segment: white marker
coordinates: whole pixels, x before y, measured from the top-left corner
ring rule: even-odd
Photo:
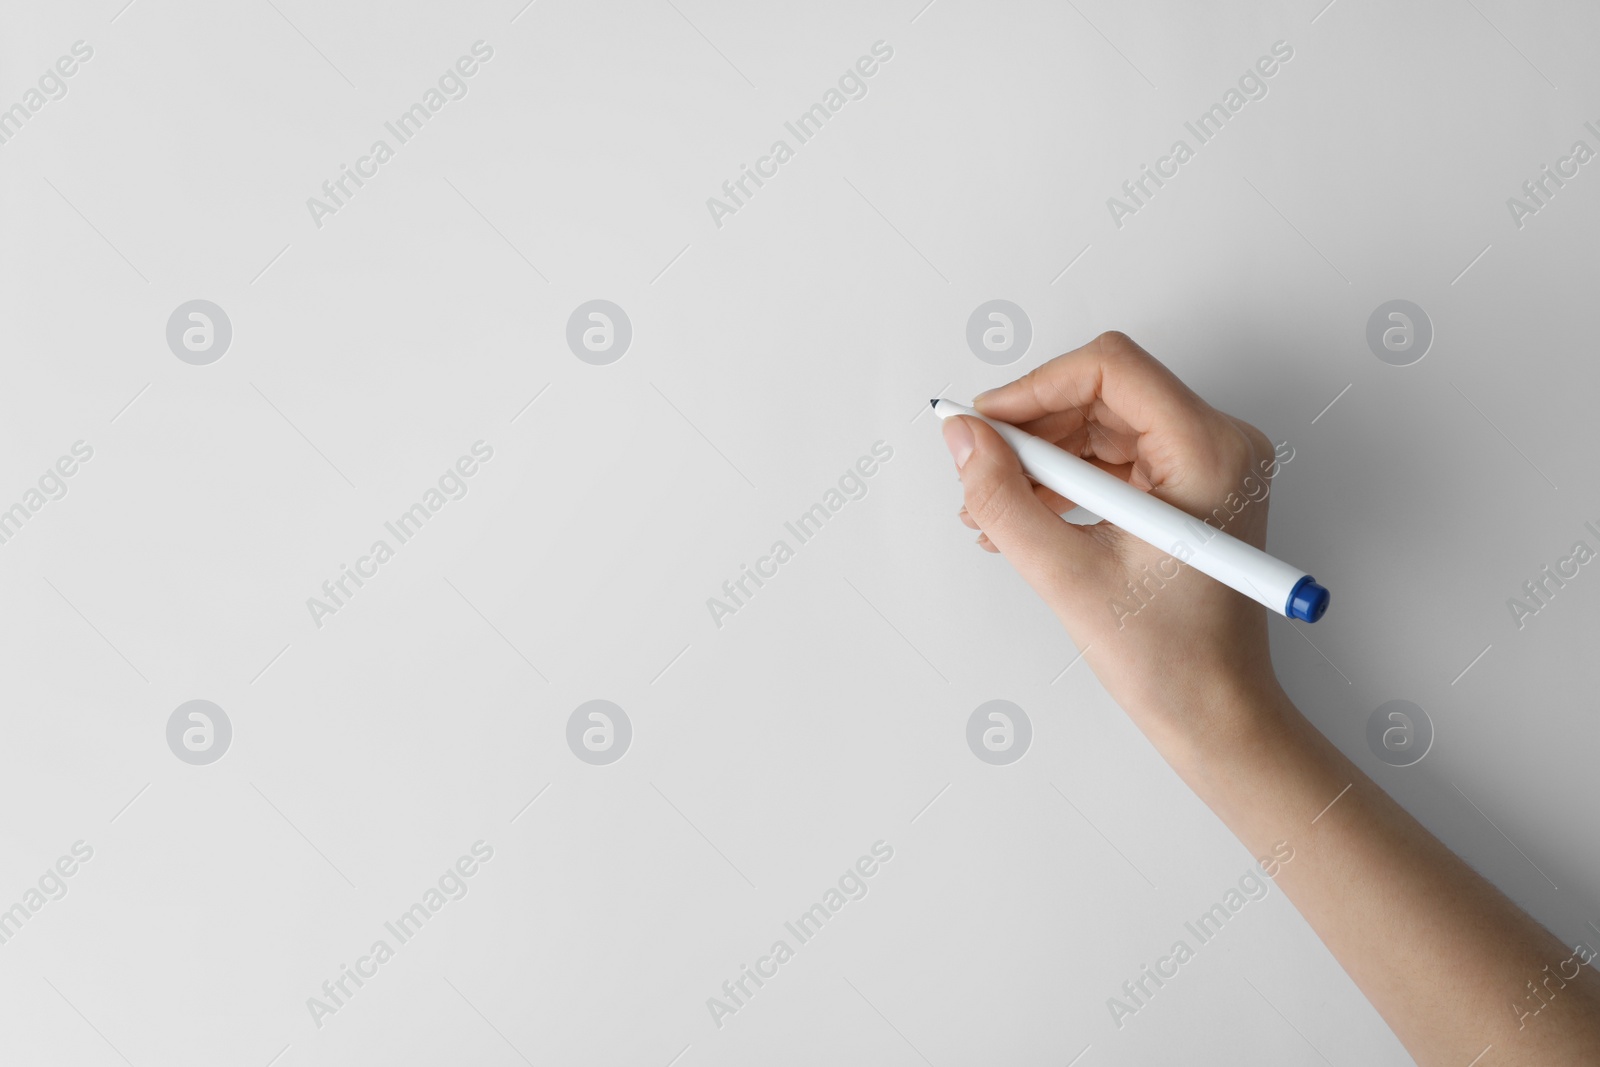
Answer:
[[[1039,483],[1186,564],[1287,617],[1314,623],[1324,615],[1330,600],[1329,591],[1304,572],[1200,520],[1080,458],[1007,423],[986,417],[973,409],[938,397],[929,402],[941,420],[958,414],[978,418],[992,427],[1015,451],[1025,472]]]

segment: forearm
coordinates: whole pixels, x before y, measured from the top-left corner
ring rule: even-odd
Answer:
[[[1591,967],[1572,964],[1573,946],[1565,947],[1444,846],[1332,745],[1274,687],[1266,693],[1223,700],[1232,707],[1201,708],[1187,731],[1146,730],[1176,770],[1255,855],[1266,855],[1280,841],[1294,848],[1294,859],[1278,871],[1276,881],[1420,1064],[1464,1067],[1491,1044],[1495,1051],[1483,1063],[1593,1064],[1600,1049],[1600,979]],[[1519,1019],[1515,1008],[1525,997],[1528,1011],[1547,1002],[1540,1014]]]
[[[1175,769],[1257,857],[1294,849],[1292,862],[1275,864],[1274,878],[1419,1062],[1431,1067],[1469,1067],[1492,1044],[1480,1065],[1600,1063],[1600,980],[1593,971],[1450,852],[1316,731],[1289,702],[1273,678],[1264,609],[1191,569],[1169,567],[1178,558],[1108,522],[1085,526],[1059,521],[1072,502],[1031,485],[1015,453],[986,421],[956,416],[942,429],[963,483],[963,521],[981,532],[979,545],[1001,552],[1054,610],[1097,677]],[[979,410],[1091,461],[1202,521],[1260,548],[1266,544],[1266,483],[1288,459],[1260,430],[1214,409],[1126,336],[1110,332],[974,400]],[[1542,1006],[1532,1019],[1519,1015],[1523,1003]]]

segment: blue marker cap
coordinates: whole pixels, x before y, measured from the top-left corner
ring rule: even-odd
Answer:
[[[1291,591],[1287,602],[1286,611],[1288,617],[1315,624],[1325,613],[1331,600],[1329,591],[1315,581],[1312,576],[1308,575],[1298,581]]]

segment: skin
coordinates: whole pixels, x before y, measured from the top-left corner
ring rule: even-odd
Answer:
[[[1186,567],[1174,579],[1168,555],[1105,522],[1080,528],[1059,519],[1074,504],[1029,481],[1008,445],[984,422],[957,415],[942,427],[964,487],[963,523],[980,531],[979,546],[1002,555],[1050,606],[1106,689],[1185,781],[1257,857],[1286,840],[1295,852],[1274,879],[1422,1067],[1600,1064],[1600,958],[1564,945],[1446,848],[1314,728],[1286,696],[1271,665],[1265,607]],[[1232,493],[1246,498],[1250,476],[1273,470],[1274,446],[1257,428],[1214,409],[1124,334],[1108,333],[975,400],[977,410],[1045,438],[1197,517],[1207,516]],[[1269,497],[1261,497],[1227,521],[1226,532],[1264,548]],[[1152,572],[1163,578],[1137,613],[1119,617],[1109,606]]]

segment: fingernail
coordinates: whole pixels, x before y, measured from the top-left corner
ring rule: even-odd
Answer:
[[[956,416],[945,420],[942,430],[945,441],[958,469],[962,468],[970,456],[975,446],[973,434],[964,417]]]
[[[973,399],[973,406],[977,407],[984,398],[989,396],[998,391],[998,389],[991,389],[978,393]]]

